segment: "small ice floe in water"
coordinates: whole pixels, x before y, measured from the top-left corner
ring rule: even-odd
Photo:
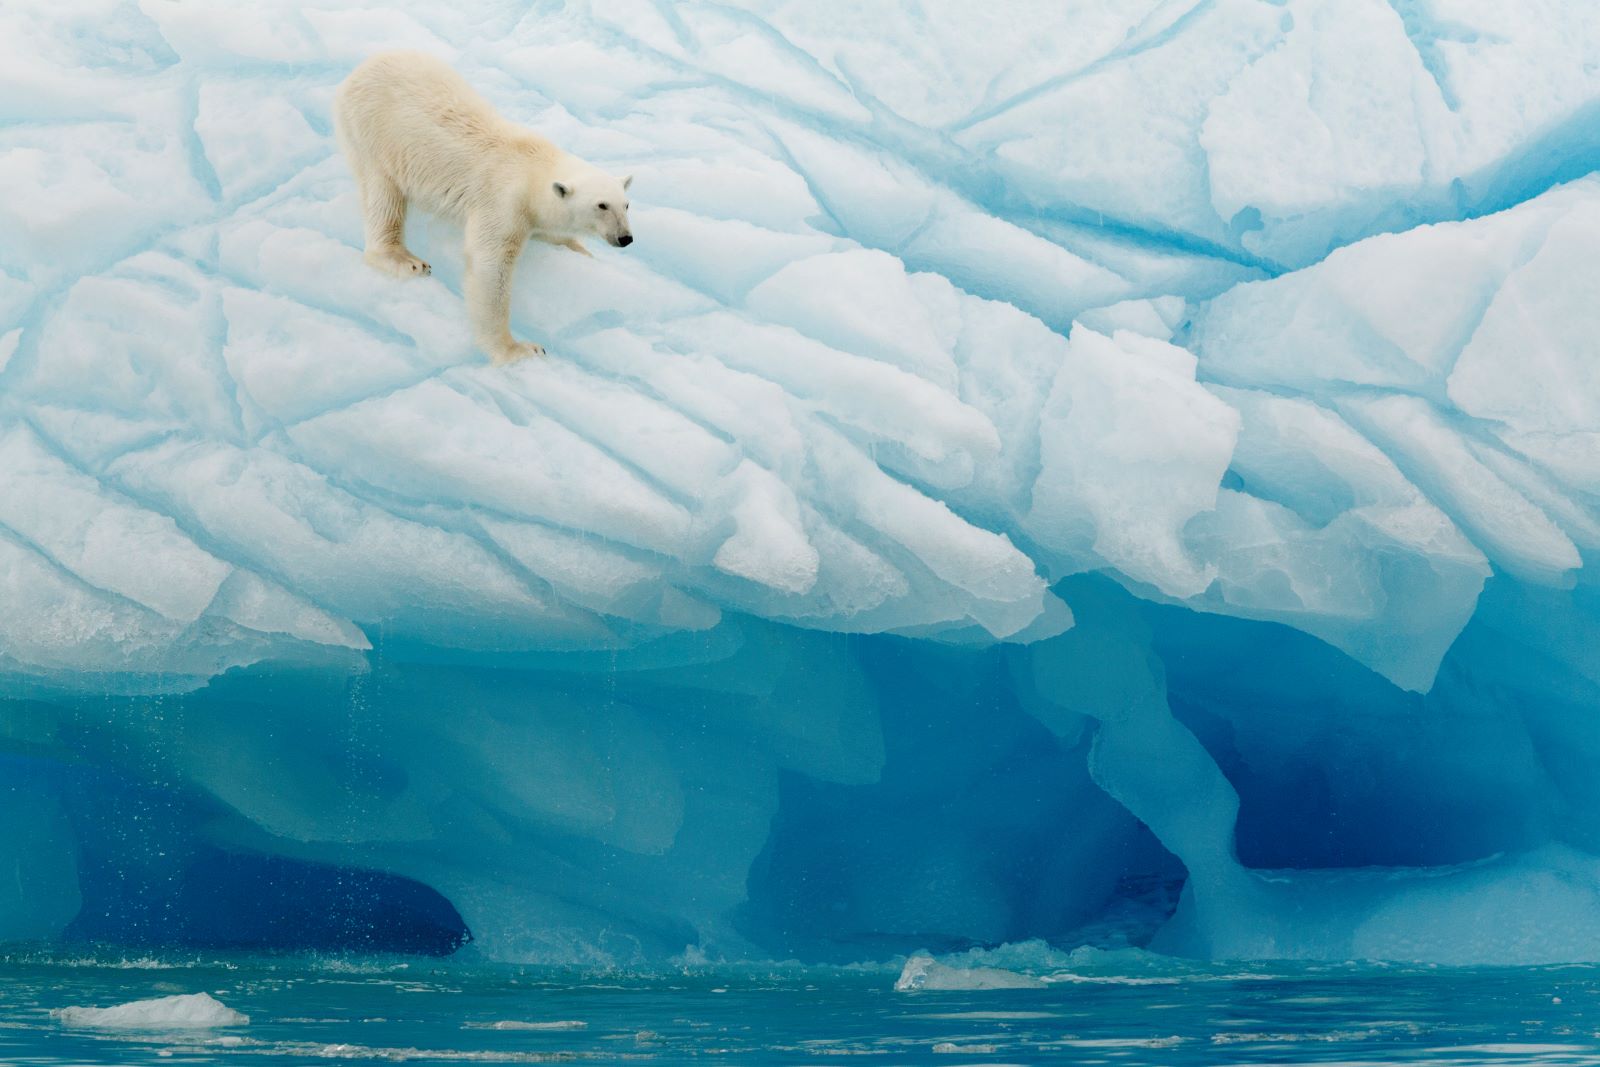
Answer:
[[[967,990],[1041,988],[1047,984],[1040,979],[1013,971],[989,967],[957,968],[944,965],[925,955],[915,955],[908,959],[894,987],[896,991],[935,990]]]
[[[934,1045],[931,1050],[934,1054],[991,1054],[997,1051],[997,1046],[990,1044],[982,1044],[960,1045],[950,1042],[941,1042]]]
[[[587,1022],[580,1020],[561,1020],[539,1021],[501,1020],[492,1022],[468,1022],[462,1025],[467,1029],[480,1029],[506,1031],[567,1031],[587,1029]]]
[[[210,1028],[249,1025],[249,1017],[228,1007],[210,995],[204,992],[134,1001],[106,1008],[71,1006],[53,1010],[50,1014],[64,1026],[90,1028],[137,1029]]]
[[[911,1018],[951,1021],[957,1020],[1006,1021],[1057,1019],[1061,1013],[1045,1011],[1016,1011],[1000,1010],[998,1011],[968,1011],[934,1012],[907,1015]]]

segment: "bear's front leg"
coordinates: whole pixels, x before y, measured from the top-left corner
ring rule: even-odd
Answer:
[[[570,238],[564,239],[552,237],[539,236],[538,239],[553,246],[563,247],[593,259],[592,253],[578,240]]]
[[[476,342],[490,357],[495,364],[505,364],[531,356],[543,356],[546,350],[540,345],[515,340],[509,330],[510,289],[514,267],[523,243],[522,239],[510,239],[503,235],[481,232],[483,227],[468,221],[464,293]]]

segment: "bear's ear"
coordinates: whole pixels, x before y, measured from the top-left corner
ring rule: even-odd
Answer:
[[[622,179],[622,185],[625,191],[629,189],[634,176],[630,174]]]
[[[553,189],[559,198],[565,198],[571,194],[571,188],[566,184],[558,181],[553,183]]]

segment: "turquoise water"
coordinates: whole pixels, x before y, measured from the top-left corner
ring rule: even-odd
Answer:
[[[279,959],[125,960],[14,955],[0,963],[0,1063],[40,1065],[216,1063],[263,1064],[356,1060],[422,1063],[591,1061],[657,1063],[806,1064],[847,1056],[866,1063],[1288,1064],[1303,1063],[1600,1064],[1600,966],[1465,971],[1354,966],[1303,968],[1241,967],[1138,969],[1138,973],[1065,976],[1042,989],[895,993],[895,968],[819,969],[786,965],[602,974],[436,961]],[[191,1032],[72,1030],[55,1021],[49,1010],[71,1005],[107,1006],[138,999],[202,991],[251,1016],[247,1027]]]

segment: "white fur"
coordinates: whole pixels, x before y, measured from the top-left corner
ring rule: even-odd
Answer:
[[[367,263],[402,277],[426,275],[431,267],[406,250],[402,231],[409,202],[465,224],[466,279],[464,289],[476,341],[497,364],[544,353],[542,346],[514,340],[509,329],[509,291],[513,266],[530,237],[588,254],[577,238],[592,234],[620,247],[631,242],[626,191],[631,179],[618,179],[564,151],[532,131],[504,119],[455,72],[439,60],[417,52],[384,52],[363,62],[340,86],[333,102],[336,134],[357,180],[365,218]]]

